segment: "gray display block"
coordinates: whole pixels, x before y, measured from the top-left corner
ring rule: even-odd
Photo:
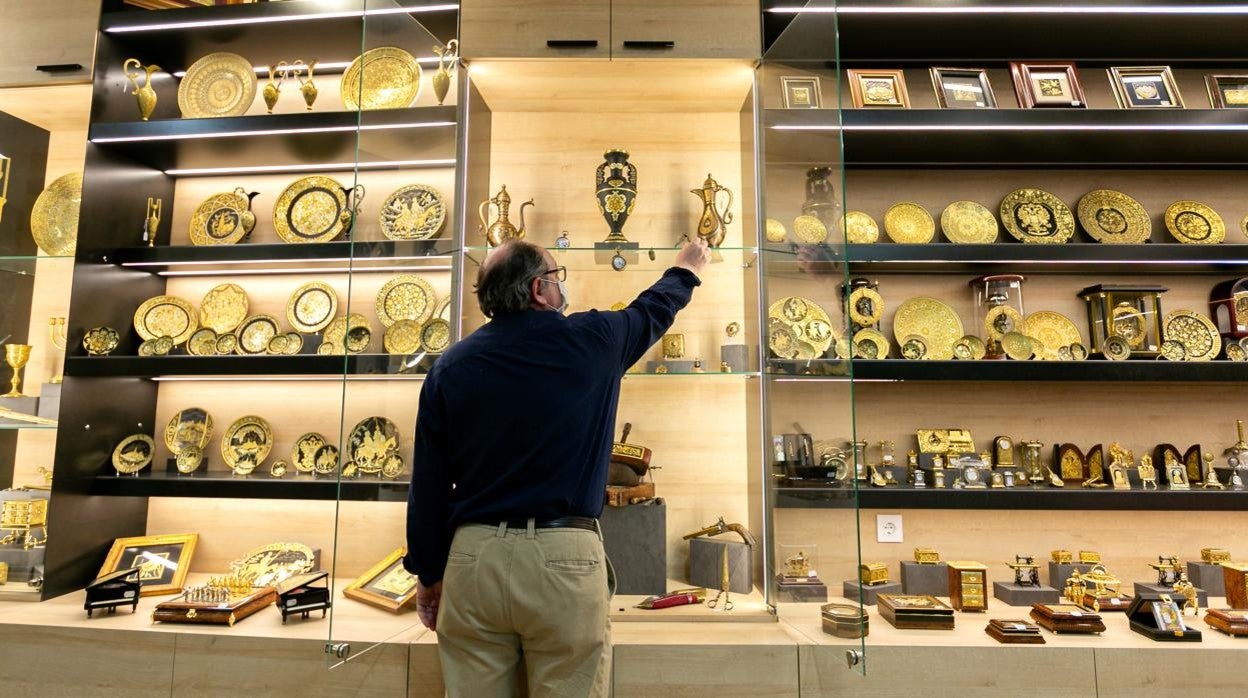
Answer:
[[[48,419],[58,419],[60,404],[62,384],[44,383],[41,388],[41,394],[39,399],[37,416]]]
[[[948,568],[945,562],[933,564],[922,564],[912,561],[901,561],[901,583],[905,594],[916,595],[949,596]]]
[[[694,369],[695,360],[674,359],[673,360],[647,361],[646,373],[657,373],[660,366],[664,367],[667,373],[683,374],[692,373]],[[708,372],[712,371],[718,372],[718,367],[708,368],[704,362],[702,368],[703,372]]]
[[[20,546],[16,548],[0,548],[0,561],[9,564],[8,583],[25,583],[30,580],[35,569],[43,566],[46,548],[42,547],[24,551]]]
[[[1081,574],[1085,574],[1091,570],[1094,565],[1082,563],[1062,564],[1049,561],[1048,565],[1049,577],[1048,581],[1050,586],[1058,590],[1059,594],[1064,590],[1067,579],[1077,570]]]
[[[666,506],[662,499],[654,499],[639,504],[622,507],[605,507],[600,518],[604,547],[616,574],[618,594],[651,596],[666,594],[667,586]]]
[[[1189,579],[1197,588],[1206,590],[1209,595],[1219,597],[1225,597],[1225,583],[1222,565],[1188,561],[1186,566]]]
[[[777,587],[777,597],[780,602],[826,602],[828,598],[827,586],[822,583],[786,583],[778,580]]]
[[[750,369],[749,358],[749,346],[742,344],[731,344],[729,345],[721,345],[720,355],[721,363],[725,363],[732,372],[745,372]],[[722,370],[722,367],[715,367],[715,370]]]
[[[1141,597],[1154,599],[1163,594],[1168,595],[1182,607],[1184,600],[1182,595],[1174,591],[1173,587],[1169,586],[1137,582],[1134,585],[1135,594]],[[1203,608],[1208,608],[1208,594],[1204,589],[1196,588],[1198,604]]]
[[[870,586],[861,584],[859,580],[846,580],[843,584],[843,596],[850,601],[857,602],[861,597],[863,605],[876,605],[878,594],[903,594],[901,582],[892,582]],[[943,595],[947,595],[946,591]]]
[[[724,536],[716,538],[699,537],[689,540],[689,554],[688,581],[693,586],[715,591],[722,589],[723,555],[727,550],[730,583],[729,588],[732,593],[745,594],[752,592],[753,588],[752,573],[752,550],[750,546],[741,541]]]
[[[39,398],[26,396],[15,398],[0,397],[0,407],[16,412],[28,415],[37,415],[39,407]],[[0,362],[0,389],[7,390],[9,385],[8,379],[11,374],[10,370]],[[11,420],[0,418],[0,422],[7,423]]]
[[[1034,586],[1019,586],[1012,582],[993,582],[994,597],[1010,606],[1029,607],[1037,603],[1048,604],[1057,603],[1061,597],[1060,593],[1055,589],[1046,585]]]

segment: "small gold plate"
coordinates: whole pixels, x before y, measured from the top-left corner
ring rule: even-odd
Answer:
[[[1131,354],[1131,347],[1129,342],[1121,336],[1115,335],[1111,335],[1104,340],[1102,347],[1102,353],[1108,360],[1125,360],[1129,358]]]
[[[286,314],[291,326],[300,332],[315,333],[327,327],[335,317],[339,301],[335,290],[329,284],[322,282],[311,282],[301,286],[292,293],[286,307]]]
[[[1163,339],[1178,341],[1183,345],[1187,361],[1212,361],[1222,350],[1222,339],[1215,324],[1207,317],[1189,310],[1176,310],[1167,314],[1162,321]]]
[[[83,348],[92,356],[101,356],[110,354],[119,344],[120,338],[116,330],[109,327],[95,327],[84,333]]]
[[[1169,205],[1164,214],[1164,219],[1167,230],[1178,242],[1189,244],[1219,244],[1224,241],[1226,231],[1224,221],[1218,213],[1203,203],[1187,200],[1181,200]]]
[[[787,231],[784,225],[781,221],[768,218],[765,222],[765,237],[768,242],[775,243],[781,243],[785,241],[787,235]],[[1246,235],[1248,235],[1248,228],[1246,228]]]
[[[236,352],[242,355],[258,355],[267,353],[270,341],[280,333],[280,328],[276,319],[269,315],[260,314],[247,318],[239,327],[237,332],[238,340]]]
[[[292,448],[291,455],[291,462],[299,473],[311,473],[315,471],[317,452],[328,443],[323,435],[313,432],[303,434],[297,439]]]
[[[136,310],[133,320],[134,329],[143,340],[152,340],[162,336],[172,337],[175,345],[186,342],[198,327],[198,314],[192,305],[183,299],[171,296],[157,296],[146,301]]]
[[[890,349],[889,343],[886,337],[877,330],[870,328],[860,330],[854,335],[853,340],[855,358],[871,360],[878,359],[887,359]]]
[[[210,440],[213,432],[213,419],[206,410],[196,407],[190,407],[182,410],[172,416],[165,429],[164,436],[164,442],[169,451],[175,455],[180,454],[184,449],[193,448],[201,450],[206,447]]]
[[[1057,359],[1061,348],[1065,347],[1069,352],[1072,345],[1081,343],[1082,339],[1075,323],[1060,313],[1052,311],[1039,311],[1029,314],[1023,321],[1021,331],[1027,336],[1038,340],[1039,346],[1034,348],[1038,358],[1050,360]]]
[[[816,217],[809,215],[803,215],[795,218],[793,222],[793,233],[797,242],[804,244],[819,244],[826,241],[828,233],[826,226]]]
[[[971,355],[970,360],[978,360],[983,359],[986,355],[986,344],[982,339],[974,335],[964,335],[959,341],[967,346],[970,350]]]
[[[841,219],[841,229],[848,243],[859,244],[870,244],[878,241],[880,232],[878,224],[869,214],[859,211],[850,211]]]
[[[1034,353],[1034,344],[1031,338],[1019,332],[1009,332],[1001,340],[1002,347],[1009,358],[1015,360],[1027,360],[1031,359]]]
[[[398,453],[399,432],[394,423],[385,417],[373,416],[363,420],[356,425],[350,434],[348,456],[349,460],[354,463],[360,472],[370,474],[381,472],[386,461],[389,457]]]
[[[224,433],[221,444],[221,454],[226,464],[238,475],[248,475],[262,464],[271,451],[273,443],[272,430],[266,420],[258,416],[251,415],[238,418]]]
[[[354,336],[351,342],[347,342],[348,330],[348,316],[338,316],[324,329],[322,345],[318,349],[318,354],[327,355],[340,355],[358,346],[366,331],[371,339],[371,330],[368,320],[364,315],[357,313],[352,313],[349,318],[350,330]],[[359,351],[353,351],[350,353],[359,353]]]
[[[393,47],[378,47],[367,51],[353,61],[343,74],[340,84],[340,92],[344,106],[348,111],[382,109],[400,109],[409,107],[417,100],[421,87],[422,69],[414,56],[401,48]]]
[[[383,336],[383,346],[387,353],[404,355],[418,352],[421,347],[422,325],[416,321],[403,319],[396,322],[386,329]]]
[[[1077,207],[1079,222],[1090,237],[1104,244],[1141,244],[1151,239],[1152,221],[1148,213],[1138,201],[1124,193],[1108,189],[1098,189],[1086,193],[1079,201]]]
[[[201,302],[199,314],[199,324],[214,331],[217,335],[233,332],[247,317],[249,302],[246,292],[238,284],[226,283],[215,287],[205,294]]]
[[[411,184],[392,192],[382,204],[380,216],[381,229],[386,238],[393,240],[424,240],[436,237],[444,224],[446,213],[444,201],[440,192],[431,186],[420,184]]]
[[[884,216],[884,227],[887,234],[894,242],[908,244],[919,244],[931,242],[935,234],[935,224],[929,212],[917,203],[903,202],[894,205],[887,210]]]
[[[999,212],[1001,220],[1006,229],[1015,239],[1028,243],[1056,244],[1065,243],[1073,236],[1075,229],[1075,219],[1069,208],[1059,199],[1049,192],[1033,188],[1021,188],[1010,193],[1002,201]]]
[[[134,434],[123,439],[117,446],[112,455],[112,465],[119,474],[134,474],[144,469],[151,463],[155,450],[154,440],[146,434]]]
[[[449,347],[451,339],[451,330],[448,322],[439,318],[434,318],[424,324],[421,330],[421,346],[427,353],[438,354],[443,352]]]
[[[238,336],[232,333],[231,334],[219,335],[216,342],[216,353],[219,355],[228,355],[233,354],[237,351],[238,345]]]
[[[192,244],[197,246],[214,245],[231,245],[242,241],[248,233],[243,218],[251,205],[244,191],[241,187],[231,192],[222,192],[209,197],[199,204],[190,220],[188,235]]]
[[[187,349],[188,353],[194,356],[215,356],[217,353],[218,334],[212,329],[206,327],[200,329],[193,333],[187,343]]]
[[[986,335],[991,339],[999,342],[1008,333],[1017,331],[1021,328],[1023,321],[1021,314],[1013,306],[1001,305],[991,308],[985,315],[983,328]]]
[[[31,211],[30,222],[32,236],[38,247],[48,255],[57,256],[69,256],[74,254],[79,223],[79,213],[82,197],[83,173],[75,172],[58,177],[39,194]]]
[[[947,239],[951,242],[959,244],[985,244],[995,242],[998,236],[998,221],[989,209],[974,201],[964,200],[950,203],[941,214],[941,229]]]
[[[412,320],[423,324],[431,318],[436,304],[436,295],[431,285],[422,277],[412,274],[404,274],[389,280],[382,286],[376,298],[376,313],[383,326],[388,327],[399,320]]]
[[[925,339],[917,335],[912,335],[902,338],[900,344],[900,352],[903,359],[910,360],[923,360],[929,358],[927,343]],[[954,346],[954,355],[957,357],[958,346],[964,344],[960,342]]]

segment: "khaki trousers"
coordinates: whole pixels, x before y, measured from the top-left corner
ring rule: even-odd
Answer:
[[[448,696],[476,698],[522,696],[608,696],[611,667],[609,604],[615,586],[614,573],[604,551],[600,532],[572,529],[534,529],[531,519],[527,530],[476,524],[461,526],[454,535],[444,576],[437,626],[438,643],[442,672]]]

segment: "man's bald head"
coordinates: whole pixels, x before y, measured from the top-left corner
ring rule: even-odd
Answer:
[[[489,252],[479,271],[475,289],[482,314],[491,318],[501,314],[525,311],[531,309],[533,304],[531,290],[533,281],[552,267],[553,261],[547,251],[529,242],[511,239]]]

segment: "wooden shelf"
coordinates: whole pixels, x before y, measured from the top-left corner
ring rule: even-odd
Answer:
[[[1150,359],[1118,361],[1096,360],[1074,361],[1021,361],[999,360],[964,361],[910,361],[902,359],[867,360],[856,359],[851,362],[854,381],[1004,381],[1027,382],[1155,382],[1163,383],[1204,382],[1248,382],[1248,362],[1213,361],[1209,362],[1174,362]],[[839,360],[821,360],[810,362],[773,360],[768,361],[770,369],[783,368],[787,373],[771,373],[767,376],[773,381],[850,380],[847,362]],[[799,374],[809,367],[816,375]]]
[[[1186,491],[1148,490],[1117,491],[1074,488],[945,489],[871,488],[857,490],[849,489],[794,488],[776,487],[775,492],[776,508],[823,508],[842,509],[855,507],[866,509],[955,509],[978,510],[1004,509],[1021,510],[1191,511],[1240,511],[1248,509],[1248,491],[1227,491],[1194,489]]]

